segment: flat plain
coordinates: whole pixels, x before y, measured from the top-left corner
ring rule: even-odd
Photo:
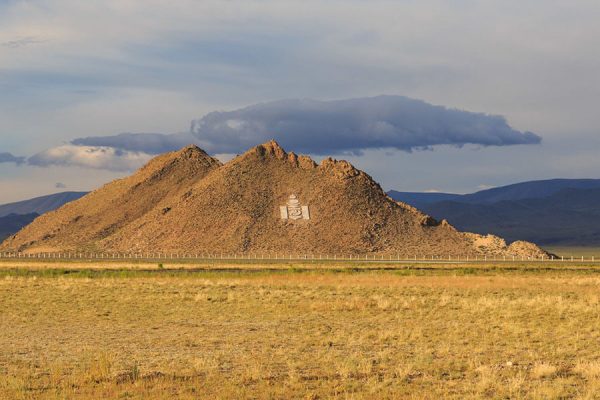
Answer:
[[[8,261],[0,263],[0,399],[88,399],[107,398],[146,399],[251,398],[362,399],[401,398],[420,399],[443,398],[600,399],[600,267],[582,265],[547,267],[536,265],[443,265],[425,266],[316,264],[186,265],[70,263],[21,263]]]

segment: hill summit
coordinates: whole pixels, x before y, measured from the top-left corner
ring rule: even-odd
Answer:
[[[163,252],[219,252],[239,254],[257,252],[308,254],[382,254],[457,256],[474,255],[541,256],[547,254],[537,246],[526,242],[516,242],[508,246],[502,238],[459,232],[445,221],[438,222],[410,205],[392,200],[373,179],[347,162],[328,158],[317,164],[309,157],[286,152],[274,140],[252,148],[224,165],[194,145],[156,157],[130,177],[114,181],[89,194],[58,209],[43,215],[1,244],[0,250],[32,252],[52,251]]]

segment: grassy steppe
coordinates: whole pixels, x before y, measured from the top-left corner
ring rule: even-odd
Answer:
[[[186,271],[115,269],[35,269],[5,265],[0,271],[0,398],[14,399],[181,398],[375,398],[532,398],[600,398],[600,269],[527,269],[445,268],[358,271],[334,269],[309,270],[283,267],[279,270]]]

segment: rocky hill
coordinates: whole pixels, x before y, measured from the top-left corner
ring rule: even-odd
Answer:
[[[227,253],[362,254],[384,254],[457,256],[481,254],[539,256],[546,254],[535,245],[519,242],[507,246],[501,238],[461,233],[444,221],[439,222],[409,205],[392,200],[372,178],[345,161],[338,161],[329,158],[318,164],[308,157],[286,152],[274,141],[253,148],[223,165],[194,145],[157,157],[131,177],[115,181],[55,211],[43,215],[1,245],[0,250],[15,250],[32,252],[77,250],[166,252],[171,251]]]

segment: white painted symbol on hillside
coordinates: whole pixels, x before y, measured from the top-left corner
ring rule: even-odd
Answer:
[[[291,194],[285,206],[280,206],[281,219],[287,219],[296,220],[301,219],[310,220],[309,207],[300,205],[300,202],[295,194]]]

